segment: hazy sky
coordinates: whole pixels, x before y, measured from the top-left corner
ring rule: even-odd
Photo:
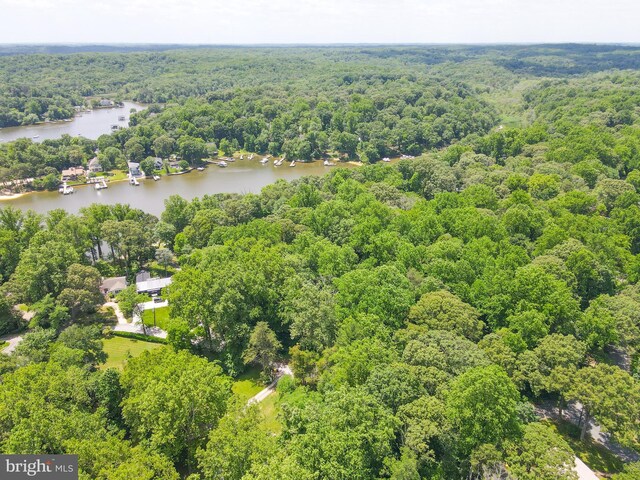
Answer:
[[[56,43],[65,42],[88,43],[202,43],[225,44],[261,43],[479,43],[502,42],[619,42],[640,43],[640,0],[328,0],[0,0],[0,43]]]

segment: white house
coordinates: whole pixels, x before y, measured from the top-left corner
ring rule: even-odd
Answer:
[[[136,283],[137,293],[145,293],[153,295],[155,294],[159,294],[161,290],[172,283],[171,276],[166,278],[151,278],[147,280],[141,281]]]
[[[92,173],[94,173],[101,172],[103,169],[97,157],[92,158],[88,163],[88,170]]]

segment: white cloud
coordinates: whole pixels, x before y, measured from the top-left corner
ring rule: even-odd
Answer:
[[[630,0],[427,0],[96,0],[0,0],[0,42],[82,42],[87,43],[110,42],[217,43],[229,44],[258,43],[305,43],[412,42],[427,43],[450,42],[556,42],[561,41],[640,42],[640,31],[635,24],[640,15],[640,3]]]

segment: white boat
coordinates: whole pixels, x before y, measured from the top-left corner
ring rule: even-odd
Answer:
[[[74,191],[73,187],[68,186],[66,182],[64,182],[62,186],[59,188],[59,192],[64,195],[66,195],[74,193]]]
[[[243,160],[244,159],[244,155],[241,155],[240,158],[240,160]]]
[[[335,166],[336,164],[332,162],[331,162],[327,159],[325,159],[323,163],[324,166]]]
[[[153,180],[156,181],[160,180],[161,177],[157,175],[153,175]]]
[[[267,159],[269,158],[265,157],[261,160],[260,159],[260,163],[264,165],[265,164],[267,164],[269,160]]]
[[[134,186],[138,186],[140,185],[138,181],[135,177],[130,177],[129,183]]]
[[[195,168],[199,171],[204,171],[204,167],[200,166],[200,167]]]
[[[254,154],[252,154],[247,158],[250,160],[252,160],[254,158]]]
[[[391,161],[389,157],[386,157],[381,160],[384,162],[389,162]]]
[[[228,166],[228,163],[227,162],[223,160],[224,161],[220,161],[218,164],[219,167],[224,168]]]
[[[291,167],[295,167],[296,166],[296,162],[294,159],[290,164],[289,166]]]
[[[95,184],[94,188],[97,190],[105,189],[108,188],[108,185],[107,185],[105,180],[102,180],[102,181]]]
[[[39,135],[33,135],[32,138],[35,139],[39,138]]]

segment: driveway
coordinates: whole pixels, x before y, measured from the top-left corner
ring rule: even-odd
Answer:
[[[143,328],[142,321],[138,315],[134,314],[132,322],[127,322],[117,303],[113,302],[108,302],[103,305],[106,307],[112,307],[119,322],[113,328],[114,331],[120,331],[140,334],[158,337],[159,338],[167,338],[167,332],[157,327],[149,327]],[[154,302],[147,302],[141,305],[146,305]],[[160,303],[155,305],[160,307]]]
[[[578,474],[579,480],[600,480],[598,476],[583,462],[577,457],[575,457],[576,464],[574,469]]]
[[[168,306],[168,302],[169,301],[165,300],[163,302],[159,302],[157,303],[153,301],[146,302],[141,304],[143,310],[151,310],[159,308],[167,307]]]
[[[293,373],[288,365],[282,365],[277,368],[278,372],[275,380],[271,384],[251,398],[247,402],[248,405],[261,402],[274,392],[278,382],[285,375],[289,375],[293,376]]]
[[[17,345],[21,342],[23,338],[21,334],[9,334],[0,337],[0,342],[6,341],[9,344],[3,348],[0,352],[8,355],[12,353],[15,349]]]

